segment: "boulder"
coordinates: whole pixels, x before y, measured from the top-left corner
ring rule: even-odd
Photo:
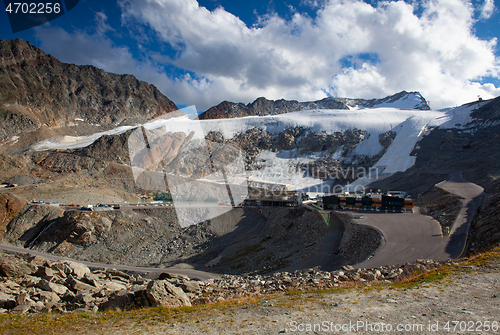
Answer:
[[[368,271],[366,272],[362,274],[361,273],[361,277],[365,279],[365,280],[372,281],[376,279],[376,278],[375,274],[370,271]]]
[[[88,273],[90,274],[86,274],[82,280],[84,282],[95,287],[100,288],[101,286],[100,278],[92,273]]]
[[[61,300],[66,302],[70,302],[74,301],[76,296],[75,295],[72,291],[68,290],[67,292],[60,296]]]
[[[94,286],[92,286],[76,279],[71,275],[70,274],[66,280],[66,284],[70,287],[75,291],[90,291],[98,289]]]
[[[38,277],[33,276],[29,275],[26,275],[16,281],[18,282],[17,283],[25,287],[33,287],[38,285],[38,283],[43,279],[41,279]]]
[[[63,313],[63,310],[59,307],[62,307],[62,305],[57,303],[56,301],[46,301],[44,307],[41,311],[41,312],[46,313],[53,311],[58,311],[59,313]]]
[[[126,286],[122,284],[124,283],[120,283],[113,281],[106,281],[102,283],[101,287],[101,291],[104,292],[114,292],[126,289]]]
[[[29,275],[36,271],[37,267],[33,265],[18,257],[1,252],[0,255],[0,276],[9,277],[21,277],[25,275]]]
[[[30,300],[22,304],[18,305],[11,310],[11,313],[20,314],[24,314],[30,312],[40,312],[44,309],[45,305],[41,302],[35,302]]]
[[[98,311],[98,307],[95,304],[91,303],[87,305],[84,305],[81,307],[73,309],[73,312],[76,313],[94,313]]]
[[[53,266],[51,266],[51,268],[54,272],[54,274],[62,279],[65,279],[67,276],[65,272],[57,267]]]
[[[125,310],[133,308],[135,305],[135,298],[134,294],[125,290],[122,290],[117,292],[110,296],[108,300],[99,306],[99,310]]]
[[[0,292],[6,293],[9,294],[17,294],[19,291],[21,287],[21,286],[13,281],[7,279],[3,282],[0,282]]]
[[[64,264],[68,266],[71,271],[69,274],[71,274],[78,279],[83,279],[86,274],[90,274],[91,272],[89,268],[85,265],[81,263],[70,261],[65,261]]]
[[[136,306],[145,307],[150,307],[151,304],[147,295],[146,290],[147,289],[143,289],[141,290],[136,290],[134,293],[134,299]]]
[[[59,295],[54,292],[42,291],[40,291],[37,295],[37,296],[39,299],[39,301],[41,301],[45,303],[50,302],[57,302],[61,300],[59,296]]]
[[[180,286],[184,292],[189,292],[193,293],[200,292],[201,290],[200,286],[197,282],[193,281],[183,281],[183,282]]]
[[[13,295],[8,294],[0,292],[0,308],[9,309],[10,309],[16,306],[16,297]]]
[[[165,272],[159,275],[159,280],[171,279],[188,280],[189,280],[189,277],[185,275],[178,274],[174,274]]]
[[[149,300],[152,306],[176,307],[185,306],[191,306],[191,303],[189,299],[182,289],[173,285],[165,280],[157,280],[149,283],[146,289],[146,293]]]
[[[394,271],[390,273],[385,277],[388,279],[393,279],[399,276],[399,273],[398,273]]]
[[[41,266],[39,266],[37,271],[34,274],[34,276],[40,277],[44,279],[50,280],[50,278],[54,277],[56,273],[56,272],[49,267]],[[58,272],[57,272],[58,274],[60,273]]]
[[[50,266],[48,260],[40,256],[35,255],[28,258],[29,263],[37,267],[44,266]]]
[[[88,304],[94,301],[95,300],[90,293],[85,292],[81,292],[76,295],[75,299],[79,302],[84,304]]]
[[[15,299],[16,301],[16,305],[20,305],[24,304],[28,302],[32,302],[34,300],[32,300],[27,292],[23,292],[18,295],[17,295]]]
[[[128,281],[131,279],[131,276],[121,271],[114,269],[105,269],[105,273],[109,274],[111,276],[115,276],[120,277]]]
[[[68,290],[65,286],[58,284],[42,279],[39,283],[38,281],[37,287],[41,288],[41,289],[49,292],[53,292],[59,295],[61,295],[65,294]]]

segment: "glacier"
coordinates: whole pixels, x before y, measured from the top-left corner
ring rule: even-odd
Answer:
[[[383,148],[379,141],[379,135],[388,131],[396,132],[396,136],[384,154],[374,165],[378,172],[376,177],[359,179],[350,186],[366,185],[378,178],[406,170],[415,164],[416,157],[411,154],[419,140],[435,127],[450,128],[462,128],[471,121],[470,113],[488,101],[482,101],[458,107],[434,111],[428,110],[412,109],[417,100],[406,97],[391,103],[386,103],[369,108],[356,106],[348,110],[313,109],[268,116],[251,116],[239,118],[199,120],[189,114],[167,119],[159,118],[138,126],[121,127],[87,136],[75,137],[62,136],[45,140],[34,145],[32,149],[37,151],[61,149],[74,149],[86,147],[102,136],[120,134],[128,130],[141,127],[149,130],[163,128],[165,132],[194,132],[194,139],[202,139],[210,131],[220,131],[227,140],[255,126],[272,134],[277,134],[289,128],[304,127],[309,131],[330,134],[337,132],[344,132],[349,129],[357,129],[366,131],[365,139],[357,145],[348,157],[337,157],[348,161],[357,156],[367,156],[372,157],[381,153]],[[265,150],[257,156],[263,163],[262,169],[240,173],[239,180],[251,180],[288,185],[292,189],[305,189],[322,184],[322,180],[307,175],[296,167],[321,158],[322,153],[302,154],[297,150],[274,152]],[[196,109],[192,106],[189,111]]]

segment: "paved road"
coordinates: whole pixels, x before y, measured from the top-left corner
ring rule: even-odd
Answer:
[[[233,207],[229,204],[220,205],[217,203],[205,202],[207,203],[197,202],[191,202],[193,203],[185,202],[175,202],[175,204],[153,204],[149,203],[137,204],[121,204],[119,209],[113,209],[110,207],[93,207],[93,211],[114,210],[127,210],[150,209],[154,209],[177,208],[220,208]],[[78,211],[82,210],[80,206],[59,205],[65,210],[73,210]]]
[[[448,180],[440,183],[436,186],[463,197],[463,207],[455,222],[450,236],[443,236],[438,222],[429,216],[419,214],[418,209],[412,214],[390,214],[368,213],[362,215],[366,218],[354,220],[359,223],[369,225],[379,230],[384,238],[383,244],[375,253],[373,257],[361,263],[355,265],[356,268],[370,268],[385,265],[398,265],[424,258],[442,260],[460,257],[465,250],[469,229],[477,207],[481,204],[484,193],[482,188],[475,184],[465,181],[462,177],[462,173],[458,171],[448,171],[439,173],[447,173],[452,177]]]
[[[357,268],[371,268],[383,265],[399,265],[414,261],[418,259],[430,258],[443,260],[449,258],[444,251],[445,237],[442,236],[439,222],[429,216],[422,215],[418,213],[394,213],[390,214],[380,213],[363,214],[364,219],[356,219],[355,222],[371,226],[380,231],[383,236],[383,242],[373,257],[355,266]]]
[[[53,255],[13,246],[10,245],[0,244],[0,249],[12,252],[15,252],[40,256],[52,261],[65,260],[70,260],[84,264],[91,268],[112,268],[123,271],[130,271],[142,273],[161,273],[166,272],[174,274],[179,274],[186,275],[192,279],[206,280],[219,277],[215,274],[189,269],[165,268],[136,267],[121,265],[115,265],[82,261]]]
[[[455,194],[464,198],[462,201],[463,206],[452,228],[452,231],[447,246],[446,251],[454,258],[460,257],[464,253],[471,224],[477,209],[482,203],[484,196],[484,189],[478,185],[465,181],[462,176],[462,172],[458,171],[446,171],[452,178],[436,185],[437,186],[451,193]]]

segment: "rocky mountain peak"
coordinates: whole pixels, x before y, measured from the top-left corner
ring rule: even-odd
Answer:
[[[32,45],[25,40],[21,39],[14,39],[12,40],[0,40],[0,63],[4,66],[14,65],[16,64],[21,65],[22,62],[32,61],[38,58],[55,59],[49,55],[47,55],[40,49]]]
[[[22,39],[0,40],[0,120],[3,126],[0,130],[0,139],[24,135],[42,128],[51,130],[72,127],[72,133],[82,131],[84,125],[98,125],[105,129],[121,125],[131,125],[141,123],[177,110],[176,105],[159,91],[154,85],[138,80],[134,76],[113,74],[89,65],[81,66],[63,63],[51,56],[46,54],[39,48]],[[77,123],[80,127],[73,127]]]
[[[420,92],[415,91],[411,92],[402,91],[396,94],[380,99],[376,99],[366,100],[361,103],[360,102],[360,106],[367,108],[386,107],[394,107],[402,109],[408,109],[431,110],[427,102]]]

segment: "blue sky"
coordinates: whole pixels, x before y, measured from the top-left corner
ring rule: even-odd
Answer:
[[[124,0],[112,1],[80,0],[79,4],[70,12],[44,25],[14,34],[10,30],[5,16],[0,18],[0,38],[23,38],[64,62],[94,65],[110,72],[131,74],[156,86],[179,106],[194,105],[200,112],[225,100],[248,103],[261,96],[273,99],[317,100],[326,97],[379,98],[404,90],[421,92],[434,109],[454,106],[481,98],[500,96],[500,51],[497,39],[500,35],[500,14],[493,0],[464,1],[460,0],[390,1],[300,0],[281,1],[179,0]]]

